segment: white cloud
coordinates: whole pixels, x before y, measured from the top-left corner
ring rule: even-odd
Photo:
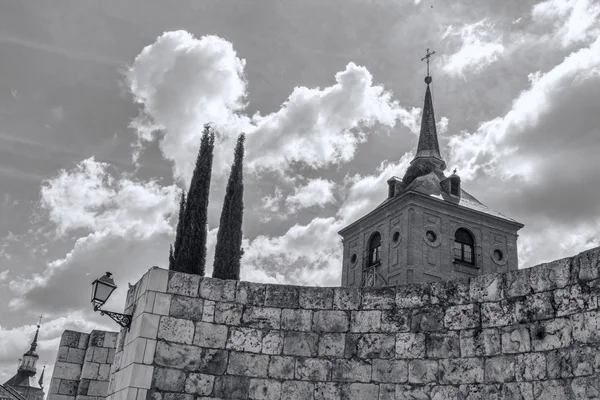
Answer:
[[[301,209],[316,206],[323,208],[325,205],[335,203],[335,200],[333,192],[335,185],[332,181],[320,178],[310,179],[305,186],[295,187],[295,193],[287,197],[285,201],[289,211],[293,213]]]
[[[560,42],[563,47],[592,40],[600,35],[600,2],[593,0],[547,0],[535,5],[532,10],[532,17],[533,21],[541,24],[550,24],[554,29],[554,35]]]
[[[174,186],[161,186],[156,181],[141,182],[132,180],[126,177],[113,177],[108,170],[108,164],[95,161],[93,157],[80,162],[73,170],[61,170],[56,177],[46,181],[41,189],[41,205],[48,213],[50,220],[55,223],[60,234],[81,228],[97,232],[106,232],[123,237],[134,238],[146,238],[155,234],[172,232],[168,217],[176,210],[178,189]]]
[[[323,88],[296,87],[278,111],[263,116],[258,113],[251,117],[243,115],[246,84],[244,77],[245,61],[238,58],[230,42],[214,36],[204,36],[198,39],[183,31],[165,33],[138,55],[127,75],[131,90],[137,102],[143,106],[143,113],[130,125],[137,130],[139,143],[158,139],[161,150],[166,159],[173,161],[174,176],[188,182],[193,170],[203,124],[211,121],[220,134],[215,149],[215,174],[227,172],[233,141],[242,130],[247,134],[245,166],[251,170],[270,170],[284,172],[297,162],[315,168],[348,162],[353,158],[358,145],[366,140],[368,133],[378,126],[390,129],[398,120],[416,132],[419,109],[404,110],[382,86],[373,85],[373,77],[366,68],[351,63],[335,75],[336,84]],[[157,129],[162,129],[163,134],[158,138]]]
[[[514,138],[524,134],[539,123],[541,117],[545,116],[558,100],[563,92],[583,83],[587,79],[593,79],[600,76],[600,38],[591,45],[571,54],[546,74],[537,73],[528,75],[532,86],[527,90],[522,92],[514,102],[510,111],[503,117],[499,117],[484,123],[473,133],[464,132],[451,138],[449,144],[451,152],[451,164],[456,164],[461,172],[461,177],[466,180],[472,180],[480,173],[503,177],[517,176],[523,179],[531,179],[540,170],[539,163],[543,160],[540,154],[526,154],[517,151],[519,146]],[[500,158],[503,163],[497,163]]]
[[[481,71],[486,67],[497,60],[500,55],[504,53],[505,49],[502,43],[502,36],[494,32],[494,25],[485,18],[473,24],[466,24],[459,28],[449,25],[441,39],[451,38],[455,38],[459,39],[459,48],[453,55],[442,57],[443,70],[450,75],[464,76],[466,72],[472,72],[477,73]]]

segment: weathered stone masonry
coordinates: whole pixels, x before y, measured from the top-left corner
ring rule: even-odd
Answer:
[[[152,268],[129,293],[127,309],[135,315],[130,332],[122,331],[113,366],[109,393],[111,399],[126,400],[293,399],[542,399],[600,399],[600,249],[594,249],[574,257],[504,274],[490,274],[464,280],[381,288],[329,288],[270,285],[212,279]]]

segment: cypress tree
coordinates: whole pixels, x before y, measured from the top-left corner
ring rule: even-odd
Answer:
[[[236,145],[234,159],[226,190],[220,221],[215,252],[215,257],[213,273],[213,277],[223,279],[229,279],[240,280],[240,263],[243,252],[241,245],[242,241],[243,197],[243,168],[244,146],[245,135],[242,133],[239,137]]]
[[[169,260],[169,270],[176,270],[175,261],[178,255],[180,249],[183,232],[185,216],[185,195],[184,191],[182,191],[180,200],[180,204],[178,220],[174,245],[171,245],[170,249]]]
[[[205,272],[206,251],[207,229],[207,212],[209,197],[215,135],[210,125],[205,124],[201,143],[185,205],[185,209],[183,217],[184,222],[181,233],[181,240],[179,246],[174,249],[174,270],[203,276]]]

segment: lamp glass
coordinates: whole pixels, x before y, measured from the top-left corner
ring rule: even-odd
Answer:
[[[106,302],[112,293],[116,288],[116,286],[110,275],[107,274],[99,279],[97,279],[91,284],[93,285],[92,292],[92,302],[96,302],[102,304]]]

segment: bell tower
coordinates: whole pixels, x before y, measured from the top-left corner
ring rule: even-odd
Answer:
[[[340,231],[344,246],[343,255],[342,286],[382,286],[418,282],[432,282],[496,272],[504,272],[518,269],[517,243],[518,231],[523,224],[490,209],[463,189],[460,177],[455,170],[450,176],[445,176],[446,163],[441,154],[438,140],[431,85],[433,80],[429,73],[429,59],[434,53],[427,50],[426,56],[420,60],[427,61],[426,89],[416,154],[402,178],[394,176],[388,180],[387,197],[377,208]]]

